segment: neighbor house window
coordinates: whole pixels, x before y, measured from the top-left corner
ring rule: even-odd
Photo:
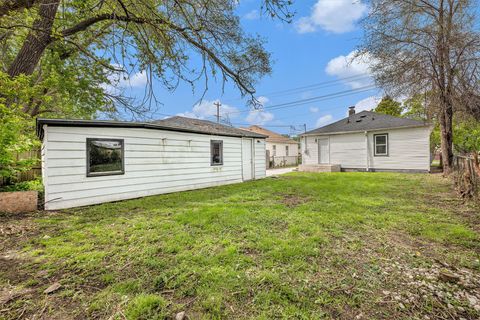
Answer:
[[[218,165],[222,165],[223,163],[223,141],[219,140],[211,140],[211,165],[213,166]]]
[[[378,134],[374,135],[374,155],[377,156],[388,156],[388,134]]]
[[[94,176],[111,175],[124,174],[124,139],[111,139],[87,138],[87,176]]]
[[[276,145],[273,145],[272,149],[273,147],[273,156],[276,156]]]
[[[286,156],[289,156],[289,146],[286,146],[285,148]]]

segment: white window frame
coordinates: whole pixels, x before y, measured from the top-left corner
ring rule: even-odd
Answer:
[[[389,155],[389,138],[388,133],[383,133],[379,134],[375,134],[373,135],[374,143],[374,156],[379,156],[388,157]],[[378,153],[377,150],[377,146],[385,146],[386,152],[384,153]],[[377,143],[377,137],[385,137],[385,143]]]

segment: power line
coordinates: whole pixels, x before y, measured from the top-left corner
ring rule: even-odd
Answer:
[[[320,101],[323,101],[340,97],[346,96],[363,92],[369,91],[377,87],[374,85],[366,86],[354,89],[347,90],[328,94],[300,100],[296,100],[284,103],[274,105],[257,109],[258,111],[269,110],[274,110],[292,107]],[[252,109],[244,109],[244,110],[229,112],[228,115],[241,113],[248,112],[252,111]]]
[[[270,96],[268,97],[282,96],[309,91],[315,89],[319,89],[321,88],[334,86],[340,84],[345,81],[358,81],[372,78],[370,76],[362,74],[363,75],[358,75],[340,78],[333,80],[325,81],[308,85],[293,88],[289,89],[281,90],[268,93],[257,94],[257,96]],[[238,98],[236,99],[225,100],[227,102],[240,101],[244,98]]]

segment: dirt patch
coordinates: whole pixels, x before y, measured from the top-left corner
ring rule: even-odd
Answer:
[[[310,201],[310,198],[294,194],[282,194],[281,197],[282,197],[280,201],[281,203],[290,208],[293,208]]]

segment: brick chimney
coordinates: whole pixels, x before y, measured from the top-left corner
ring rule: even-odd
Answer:
[[[355,115],[355,106],[350,106],[348,111],[348,115],[351,116]]]

